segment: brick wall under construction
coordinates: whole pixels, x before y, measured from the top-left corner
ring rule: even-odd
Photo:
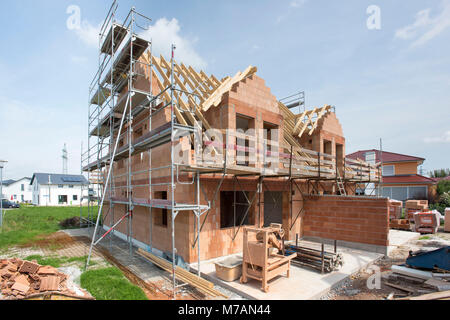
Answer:
[[[339,240],[367,245],[386,247],[389,245],[389,222],[388,199],[348,197],[334,196],[307,196],[304,203],[305,213],[303,221],[303,236],[333,240]]]

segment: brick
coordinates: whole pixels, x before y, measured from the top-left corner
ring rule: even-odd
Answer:
[[[21,267],[20,266],[19,272],[24,273],[26,273],[33,274],[37,272],[40,266],[36,263],[31,262],[27,261],[24,261]]]
[[[60,277],[56,276],[47,276],[41,278],[40,291],[57,291],[59,288],[60,281]]]
[[[23,284],[19,282],[15,282],[13,286],[12,285],[11,290],[17,290],[19,292],[23,293],[27,293],[31,286]]]
[[[49,266],[43,266],[45,267],[40,267],[37,273],[40,275],[54,275],[58,274],[58,270],[53,267]]]
[[[12,263],[10,263],[7,268],[9,270],[7,271],[16,272],[18,270],[18,266]]]
[[[13,280],[17,283],[20,283],[24,285],[28,285],[30,284],[28,280],[28,277],[24,275],[20,275],[18,276]]]

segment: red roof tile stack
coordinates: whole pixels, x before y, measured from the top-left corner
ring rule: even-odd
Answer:
[[[3,299],[22,299],[39,294],[52,292],[53,293],[60,293],[69,296],[77,297],[76,293],[67,288],[67,275],[50,266],[41,266],[34,261],[24,261],[20,259],[14,258],[7,260],[0,260],[0,288]],[[86,292],[85,297],[78,298],[91,298]]]

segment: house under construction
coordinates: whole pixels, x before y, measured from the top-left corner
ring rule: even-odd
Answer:
[[[112,235],[126,238],[132,246],[172,253],[191,263],[242,252],[244,226],[264,227],[274,223],[282,223],[287,241],[300,237],[334,240],[363,245],[372,250],[384,251],[388,244],[388,199],[355,196],[355,192],[380,181],[380,173],[377,164],[346,158],[344,133],[334,107],[328,105],[296,114],[296,110],[305,106],[301,97],[280,102],[257,74],[257,68],[251,66],[242,72],[220,79],[177,61],[175,44],[170,59],[153,55],[151,42],[139,36],[149,19],[133,9],[122,23],[117,23],[115,1],[101,29],[98,71],[90,87],[89,106],[89,146],[83,157],[85,171],[92,177],[103,176],[103,188],[99,198],[100,214],[92,245]],[[97,235],[102,224],[103,233]]]

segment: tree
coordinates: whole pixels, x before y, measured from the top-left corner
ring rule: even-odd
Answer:
[[[431,178],[442,178],[450,176],[450,169],[446,168],[448,169],[440,169],[431,171],[429,174]]]

